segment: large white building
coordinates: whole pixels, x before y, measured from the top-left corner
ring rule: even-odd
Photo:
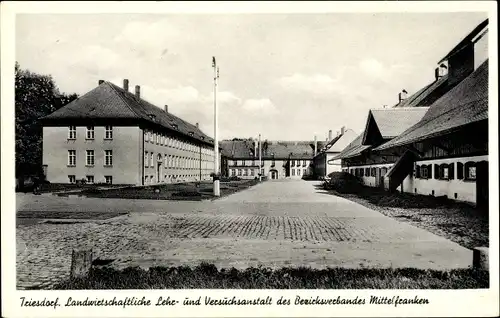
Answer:
[[[281,179],[285,178],[296,179],[306,178],[312,175],[312,161],[314,154],[314,143],[309,141],[263,141],[260,148],[257,140],[247,139],[236,139],[234,140],[225,140],[221,142],[224,156],[223,173],[229,177],[237,177],[245,179],[253,179],[259,176],[259,171],[264,176],[270,179]],[[261,151],[261,166],[259,170],[259,148]]]
[[[162,109],[141,98],[140,86],[136,86],[134,94],[128,91],[129,81],[125,79],[121,88],[109,82],[100,80],[97,87],[58,110],[42,119],[43,129],[43,162],[47,180],[53,183],[74,183],[83,179],[88,183],[126,184],[145,185],[196,180],[209,180],[214,169],[214,148],[213,140],[202,132],[197,124],[193,125],[169,113],[167,105]]]

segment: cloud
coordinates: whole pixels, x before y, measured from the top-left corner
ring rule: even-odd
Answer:
[[[262,112],[266,112],[267,114],[272,113],[276,113],[277,111],[276,107],[275,106],[270,99],[266,98],[262,98],[264,99],[249,99],[245,100],[242,106],[242,109],[249,112],[254,112],[258,113]]]
[[[386,75],[386,70],[383,64],[377,60],[372,58],[366,58],[368,59],[364,59],[359,62],[359,66],[362,72],[366,73],[365,74],[376,78],[383,77]]]
[[[299,92],[304,92],[316,94],[320,95],[325,94],[329,94],[335,91],[335,86],[338,81],[328,75],[322,74],[305,75],[298,73],[293,74],[293,75],[280,78],[277,82],[282,89]]]

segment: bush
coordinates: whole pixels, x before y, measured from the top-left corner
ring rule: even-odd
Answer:
[[[357,193],[363,189],[363,184],[360,178],[346,172],[333,172],[328,175],[329,180],[324,183],[325,188],[332,189],[341,193]]]

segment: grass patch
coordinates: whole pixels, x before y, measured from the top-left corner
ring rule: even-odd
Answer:
[[[180,200],[199,201],[205,199],[210,199],[214,198],[213,193],[213,183],[210,181],[194,182],[170,184],[163,184],[147,186],[138,186],[140,187],[131,186],[118,189],[98,189],[94,188],[81,190],[80,194],[87,197],[102,198],[144,199],[151,200]],[[221,182],[220,187],[221,197],[243,190],[258,183],[258,180],[232,180],[225,182]],[[62,196],[69,195],[69,193],[63,193]]]
[[[97,212],[85,211],[79,212],[57,211],[16,211],[16,218],[20,218],[22,219],[26,218],[33,219],[84,219],[103,220],[119,216],[129,212]]]
[[[203,263],[195,268],[186,266],[174,267],[153,267],[147,270],[135,267],[118,270],[108,267],[93,267],[86,278],[67,280],[53,287],[53,289],[73,290],[86,289],[194,289],[198,288],[209,289],[473,289],[489,287],[489,272],[473,269],[466,269],[446,271],[423,270],[411,268],[395,269],[358,269],[330,268],[322,270],[317,270],[303,267],[297,268],[286,267],[275,270],[261,267],[253,267],[245,270],[229,269],[217,269],[215,265]]]

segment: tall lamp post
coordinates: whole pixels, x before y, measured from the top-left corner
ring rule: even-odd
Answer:
[[[214,73],[214,171],[213,182],[214,184],[213,193],[216,197],[220,196],[220,191],[219,160],[218,137],[218,120],[217,97],[217,87],[219,75],[219,69],[216,63],[215,56],[212,60],[212,65]]]
[[[259,142],[258,140],[259,146],[259,181],[262,181],[262,157],[261,152],[262,154],[261,138],[261,134],[259,134]]]

